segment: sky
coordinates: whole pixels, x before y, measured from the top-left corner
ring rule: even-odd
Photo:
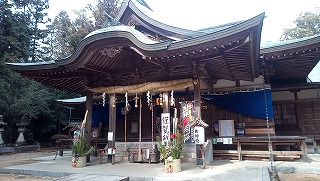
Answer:
[[[261,43],[278,41],[280,39],[284,29],[293,27],[294,26],[293,22],[299,14],[310,11],[315,12],[320,6],[320,0],[199,0],[195,1],[191,0],[144,0],[153,10],[158,21],[177,27],[194,30],[237,21],[246,20],[259,14],[265,12],[266,18],[264,19],[261,38]],[[50,4],[49,16],[53,19],[62,10],[66,10],[72,18],[72,10],[77,10],[85,7],[89,3],[96,4],[96,0],[49,0]],[[318,65],[309,77],[314,81],[320,81],[320,65]]]
[[[187,29],[194,30],[236,21],[246,20],[259,14],[265,11],[266,15],[263,25],[261,42],[276,41],[282,36],[283,29],[293,27],[293,21],[300,13],[310,11],[316,11],[316,7],[320,7],[320,0],[240,0],[199,0],[195,1],[189,0],[145,0],[154,11],[158,20],[164,23],[174,26]],[[50,0],[50,8],[49,15],[52,19],[62,10],[68,11],[70,16],[72,14],[72,10],[83,8],[89,3],[95,4],[97,0]]]

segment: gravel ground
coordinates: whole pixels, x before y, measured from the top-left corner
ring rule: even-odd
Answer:
[[[319,181],[320,179],[320,175],[316,174],[309,174],[295,173],[291,173],[289,174],[283,174],[279,175],[280,179],[280,181]]]
[[[13,153],[0,154],[0,167],[7,167],[17,165],[34,163],[37,161],[32,160],[32,158],[37,157],[55,155],[57,148],[41,148],[41,151],[33,152],[19,153],[11,154]],[[20,181],[44,181],[51,180],[51,178],[50,177],[36,176],[27,175],[15,174],[6,174],[0,173],[0,181],[15,181],[19,180]]]
[[[52,179],[50,177],[46,177],[34,176],[28,175],[12,174],[4,174],[0,173],[0,181],[18,181],[16,180],[21,181],[47,181]]]

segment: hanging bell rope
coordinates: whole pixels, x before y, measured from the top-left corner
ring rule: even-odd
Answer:
[[[126,151],[127,145],[126,146],[127,131],[127,113],[128,113],[127,111],[129,110],[128,105],[128,94],[126,91],[125,96],[125,116],[124,114],[125,118],[125,123],[124,128],[125,126],[124,130],[125,128],[124,133],[124,140],[125,144],[124,151]]]
[[[266,91],[265,74],[264,67],[262,67],[263,84],[264,97],[265,107],[266,117],[266,121],[268,132],[268,142],[269,158],[272,174],[274,172],[274,168],[273,163],[274,160],[273,155],[273,151],[271,141],[270,128],[268,112],[268,108],[267,97]]]
[[[140,94],[139,107],[140,105],[139,118],[139,150],[138,161],[142,161],[142,157],[141,146],[141,139],[142,129],[141,131],[142,119],[141,121],[142,117],[141,115],[142,113],[142,107],[141,96]]]
[[[152,129],[152,136],[151,134],[152,142],[152,147],[154,150],[154,110],[153,105],[152,94],[151,97],[151,101],[150,105],[151,113],[151,120],[152,124],[151,122],[152,127],[151,131]]]

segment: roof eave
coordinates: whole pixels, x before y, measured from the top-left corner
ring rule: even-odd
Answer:
[[[58,66],[55,61],[48,61],[46,62],[25,63],[12,63],[6,62],[5,65],[10,69],[17,71],[21,71],[26,70],[26,69],[30,71],[37,70],[46,70],[56,68],[58,68]]]
[[[207,34],[193,38],[188,39],[181,41],[174,42],[171,44],[169,49],[172,50],[181,48],[187,46],[197,45],[198,44],[212,41],[227,37],[244,31],[259,25],[262,26],[261,24],[262,24],[264,17],[264,13],[262,13],[257,16],[238,24],[228,28],[209,34]],[[260,33],[257,34],[261,34],[261,28],[259,29]],[[260,35],[259,38],[260,40]]]
[[[298,40],[294,42],[289,42],[291,41],[287,42],[289,43],[281,42],[283,44],[279,45],[276,45],[264,48],[263,47],[260,51],[261,54],[266,54],[276,52],[284,51],[297,48],[303,47],[318,43],[320,42],[320,34],[309,38],[296,39]]]
[[[189,30],[181,28],[176,27],[162,23],[150,17],[145,14],[136,6],[134,2],[130,1],[128,2],[124,2],[121,6],[120,10],[116,18],[119,21],[125,21],[126,18],[124,17],[130,17],[130,15],[128,15],[124,12],[129,12],[131,11],[137,16],[147,23],[153,26],[161,29],[164,31],[172,32],[174,34],[178,34],[179,36],[178,38],[184,37],[185,38],[197,36],[202,35],[206,34],[205,33],[196,31]],[[131,10],[129,10],[127,11],[126,11],[128,7]]]

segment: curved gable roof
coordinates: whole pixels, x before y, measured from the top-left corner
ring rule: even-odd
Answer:
[[[319,61],[320,59],[320,35],[315,35],[315,36],[292,40],[268,43],[263,44],[261,47],[260,53],[266,63],[266,70],[270,75],[272,83],[277,83],[281,84],[284,82],[299,82],[297,81],[306,82],[306,81],[308,75]]]
[[[84,94],[88,88],[100,87],[133,85],[151,82],[177,80],[187,79],[195,77],[199,77],[204,79],[210,84],[219,79],[236,80],[246,80],[251,81],[259,75],[259,66],[258,62],[261,30],[264,14],[260,15],[245,21],[227,26],[211,33],[206,33],[190,38],[178,41],[171,41],[157,42],[149,39],[145,35],[131,27],[127,26],[117,26],[106,28],[92,32],[82,40],[74,53],[70,56],[66,58],[42,63],[6,63],[10,68],[20,72],[24,75],[44,84],[54,87]]]
[[[122,23],[130,26],[132,24],[130,23],[140,24],[146,27],[154,32],[166,37],[177,40],[180,40],[205,34],[206,33],[195,31],[189,30],[172,26],[162,23],[159,21],[157,21],[156,15],[155,13],[139,3],[135,0],[130,0],[128,1],[123,1],[119,12],[116,18],[116,19]]]

